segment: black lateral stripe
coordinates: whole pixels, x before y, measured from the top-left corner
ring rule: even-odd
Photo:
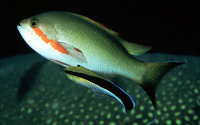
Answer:
[[[65,73],[73,75],[79,77],[83,78],[91,82],[96,84],[101,87],[108,90],[115,95],[120,99],[121,99],[121,100],[125,107],[127,113],[127,110],[131,110],[133,107],[133,103],[131,98],[130,100],[130,98],[125,92],[115,85],[114,84],[107,81],[103,79],[96,77],[88,75],[82,73],[72,72],[74,71],[69,71],[65,70]]]

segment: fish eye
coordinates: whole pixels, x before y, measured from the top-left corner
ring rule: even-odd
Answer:
[[[35,18],[33,20],[32,18],[29,22],[29,24],[32,28],[36,28],[38,25],[39,21]]]

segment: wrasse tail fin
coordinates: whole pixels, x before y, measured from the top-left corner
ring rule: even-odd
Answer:
[[[141,83],[140,81],[140,86],[145,90],[149,97],[155,109],[156,109],[156,104],[155,97],[156,89],[160,81],[165,74],[171,70],[169,69],[171,69],[179,65],[184,64],[180,62],[168,62],[166,63],[145,63],[146,69],[145,75],[144,73]]]

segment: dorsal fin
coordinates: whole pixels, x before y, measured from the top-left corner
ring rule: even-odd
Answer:
[[[151,49],[152,47],[151,46],[147,46],[139,44],[128,42],[124,40],[121,39],[119,40],[120,42],[125,48],[128,52],[129,53],[132,55],[137,55],[135,56],[141,55],[145,53]]]
[[[94,21],[94,20],[84,16],[80,15],[82,18],[102,28],[106,31],[115,36],[121,43],[131,55],[141,55],[145,53],[152,48],[151,46],[147,46],[134,43],[128,42],[124,40],[122,40],[122,39],[118,37],[119,33],[114,31],[111,29],[100,23],[96,21]]]
[[[119,33],[114,31],[113,30],[98,22],[94,20],[84,16],[80,15],[82,18],[98,26],[99,26],[105,30],[113,35],[119,35]]]

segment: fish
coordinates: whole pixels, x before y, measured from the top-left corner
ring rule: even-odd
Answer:
[[[51,12],[46,12],[27,18],[21,21],[17,28],[22,37],[29,46],[43,57],[60,65],[65,67],[64,71],[68,77],[70,79],[81,85],[85,86],[96,92],[114,97],[124,106],[125,112],[135,107],[135,104],[132,98],[122,89],[106,78],[107,77],[123,77],[131,80],[141,86],[150,99],[155,109],[156,109],[155,93],[159,82],[165,74],[173,68],[183,63],[181,62],[160,62],[156,63],[148,62],[144,62],[137,59],[134,57],[144,54],[152,48],[151,46],[140,45],[140,44],[129,42],[121,38],[118,33],[95,21],[87,17],[75,13],[60,11],[49,11]],[[128,99],[123,100],[124,96]]]
[[[135,108],[135,103],[131,97],[122,89],[109,80],[102,76],[87,69],[78,65],[79,66],[70,66],[66,68],[64,70],[68,78],[73,81],[84,86],[89,88],[96,93],[101,95],[105,95],[110,96],[116,99],[123,105],[126,114],[127,112],[127,110],[131,110],[134,106]]]

